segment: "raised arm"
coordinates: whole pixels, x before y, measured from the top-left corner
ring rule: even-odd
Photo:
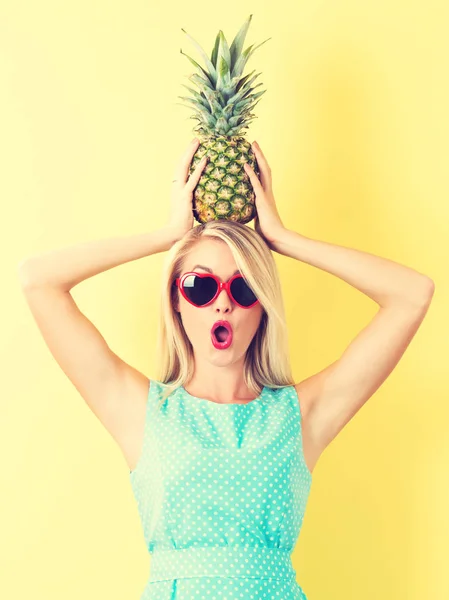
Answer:
[[[122,360],[112,351],[99,331],[77,306],[69,290],[78,283],[99,273],[133,260],[168,250],[172,246],[173,239],[169,229],[161,229],[150,233],[88,242],[31,257],[21,262],[18,269],[20,282],[25,298],[45,342],[56,361],[94,413],[121,448],[131,469],[138,458],[139,450],[138,445],[143,433],[144,414],[149,382],[148,378]]]
[[[275,251],[317,267],[342,279],[369,297],[379,305],[379,310],[369,324],[358,334],[335,362],[295,386],[307,413],[306,423],[307,435],[314,452],[312,463],[362,407],[393,371],[417,332],[429,308],[434,292],[434,284],[431,278],[408,267],[387,259],[361,251],[309,238],[290,230],[285,230],[281,238],[272,242]]]

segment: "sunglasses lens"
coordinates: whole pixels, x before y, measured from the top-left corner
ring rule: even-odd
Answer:
[[[245,281],[243,277],[239,277],[234,279],[231,285],[231,292],[235,299],[240,305],[245,306],[249,306],[256,302],[257,298],[252,291]]]
[[[203,277],[199,277],[194,275],[189,275],[184,281],[184,291],[188,299],[197,306],[201,306],[208,303],[214,296],[217,290],[217,282],[212,278],[207,276]]]

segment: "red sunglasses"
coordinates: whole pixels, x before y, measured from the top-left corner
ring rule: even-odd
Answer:
[[[176,285],[185,299],[191,304],[197,307],[204,307],[210,304],[216,299],[224,288],[233,301],[242,308],[250,308],[259,302],[241,274],[234,275],[226,282],[221,282],[218,277],[212,274],[208,274],[192,272],[188,272],[175,280]]]

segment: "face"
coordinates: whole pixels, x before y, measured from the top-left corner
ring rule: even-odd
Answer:
[[[195,354],[212,361],[217,364],[227,364],[235,362],[245,356],[247,349],[256,333],[263,314],[263,309],[259,301],[252,308],[244,308],[235,303],[224,289],[213,302],[204,307],[196,307],[189,303],[182,295],[178,288],[177,292],[178,304],[175,308],[180,314],[185,331],[193,347]],[[210,272],[196,265],[207,267],[223,282],[227,282],[238,269],[233,256],[229,248],[225,243],[208,240],[200,240],[185,260],[182,274],[192,271],[205,274]],[[226,320],[231,323],[233,331],[233,339],[231,344],[227,349],[221,350],[214,347],[211,340],[211,326],[218,320]]]

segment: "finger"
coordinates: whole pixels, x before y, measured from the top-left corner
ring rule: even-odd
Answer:
[[[189,174],[189,169],[193,158],[200,144],[200,142],[196,137],[190,144],[182,156],[175,171],[175,178],[183,184],[185,184]]]
[[[252,168],[248,163],[244,163],[244,168],[250,179],[252,185],[256,193],[262,193],[263,191],[262,185],[259,179],[256,174]]]
[[[271,169],[263,153],[257,143],[258,142],[253,142],[252,146],[251,146],[256,158],[261,174],[261,179],[263,187],[271,186]]]
[[[187,182],[186,187],[189,191],[193,191],[197,185],[208,162],[208,157],[204,156],[198,164],[190,176]]]
[[[251,146],[254,153],[256,157],[258,163],[262,168],[265,174],[270,175],[271,175],[271,169],[266,158],[257,142],[253,142],[252,146]]]

